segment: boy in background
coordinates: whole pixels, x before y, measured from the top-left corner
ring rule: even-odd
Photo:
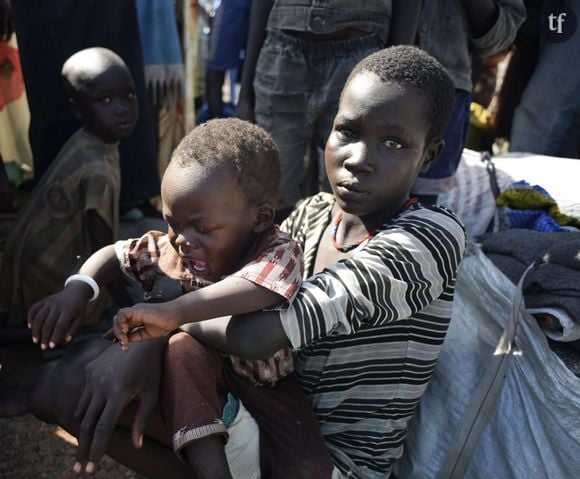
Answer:
[[[74,271],[94,252],[117,238],[119,218],[120,170],[118,150],[118,142],[131,134],[138,118],[138,109],[134,85],[130,72],[121,58],[110,50],[102,48],[89,48],[75,53],[65,63],[62,69],[62,77],[72,112],[85,124],[67,142],[37,186],[29,202],[19,215],[7,238],[0,276],[0,307],[3,311],[0,326],[23,324],[29,307],[39,300],[61,290],[65,279]],[[87,312],[93,322],[98,321],[109,302],[105,295],[93,302]],[[75,318],[74,329],[80,325],[82,318]]]

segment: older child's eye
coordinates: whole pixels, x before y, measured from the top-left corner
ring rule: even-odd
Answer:
[[[387,148],[392,149],[399,149],[403,147],[403,146],[399,141],[392,139],[388,139],[383,143]]]
[[[110,96],[103,96],[98,99],[99,102],[106,105],[110,103],[112,100]]]
[[[135,93],[133,92],[129,92],[124,96],[129,100],[133,100],[135,97]]]
[[[337,127],[336,130],[337,136],[341,139],[351,139],[355,137],[355,133],[352,129],[345,127]]]

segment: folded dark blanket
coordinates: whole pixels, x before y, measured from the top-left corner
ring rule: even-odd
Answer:
[[[527,308],[544,308],[549,307],[560,308],[566,311],[573,321],[580,323],[580,233],[542,232],[514,229],[486,235],[482,240],[482,249],[492,261],[512,282],[517,283],[528,266],[533,263],[534,265],[524,280],[523,289],[525,303]]]
[[[526,277],[523,284],[524,299],[527,308],[552,307],[563,308],[575,322],[580,323],[580,239],[568,243],[560,244],[551,247],[541,255],[530,272]]]

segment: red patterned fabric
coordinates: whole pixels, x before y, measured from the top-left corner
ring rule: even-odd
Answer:
[[[276,227],[272,227],[257,238],[251,250],[251,259],[244,267],[231,275],[249,280],[280,295],[288,302],[292,301],[301,284],[304,267],[301,247],[287,234],[281,231]],[[156,282],[162,278],[169,277],[179,282],[184,292],[192,291],[207,285],[207,281],[198,279],[181,261],[176,251],[172,247],[165,232],[149,231],[141,237],[117,242],[115,248],[122,269],[125,274],[139,282],[146,292],[151,292]],[[237,373],[253,383],[273,385],[276,381],[293,372],[293,350],[284,348],[267,360],[244,360],[230,355],[232,366]]]

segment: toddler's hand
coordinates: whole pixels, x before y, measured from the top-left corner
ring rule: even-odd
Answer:
[[[129,342],[138,342],[153,338],[165,336],[180,326],[174,319],[171,313],[171,309],[167,303],[155,303],[149,304],[141,303],[128,308],[121,309],[114,318],[113,331],[116,338],[120,343],[123,349],[127,350]]]
[[[32,338],[34,343],[39,343],[42,350],[48,347],[51,349],[64,342],[69,342],[77,331],[85,318],[87,302],[78,292],[74,287],[68,287],[60,292],[50,296],[32,305],[28,312],[27,320],[28,326],[32,333]]]

